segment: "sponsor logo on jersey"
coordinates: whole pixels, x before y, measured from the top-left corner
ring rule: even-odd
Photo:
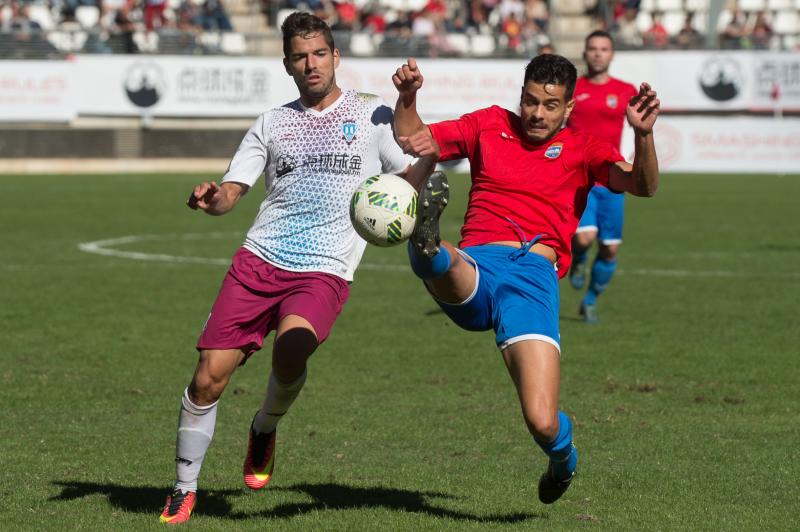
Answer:
[[[606,97],[606,103],[609,108],[614,109],[617,107],[618,103],[618,96],[615,94],[608,94]]]
[[[346,141],[348,145],[354,141],[356,137],[357,127],[357,123],[350,121],[352,122],[346,122],[342,124],[343,137],[345,141]]]
[[[545,157],[549,159],[554,159],[558,158],[561,154],[564,143],[558,142],[552,144],[548,146],[544,153]]]
[[[276,168],[276,176],[280,178],[281,177],[291,172],[298,166],[297,162],[293,156],[286,154],[280,154],[277,159]]]

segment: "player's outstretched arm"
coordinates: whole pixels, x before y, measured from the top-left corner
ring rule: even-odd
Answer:
[[[398,91],[398,98],[395,110],[394,128],[396,137],[409,137],[419,132],[427,129],[418,114],[416,106],[416,99],[417,91],[422,87],[424,78],[414,58],[408,58],[408,61],[398,68],[392,78],[393,83]]]
[[[215,182],[206,182],[196,185],[186,204],[192,209],[197,210],[202,210],[211,215],[221,215],[227,213],[237,204],[239,200],[247,191],[249,187],[243,184],[234,182],[227,182],[219,185]]]
[[[648,83],[642,83],[639,90],[638,94],[631,99],[626,111],[628,121],[634,130],[634,163],[619,162],[610,170],[609,183],[614,190],[623,190],[637,196],[649,197],[654,195],[658,187],[659,179],[659,170],[653,135],[653,128],[660,110],[660,102],[657,97],[657,93],[652,89]]]

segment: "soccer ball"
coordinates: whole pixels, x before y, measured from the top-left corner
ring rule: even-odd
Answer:
[[[389,174],[380,174],[368,178],[357,188],[352,197],[350,205],[350,218],[357,234],[371,244],[383,247],[393,246],[403,242],[411,236],[415,225],[417,202],[417,193],[407,181],[395,175]]]

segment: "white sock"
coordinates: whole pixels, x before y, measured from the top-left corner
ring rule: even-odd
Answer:
[[[287,411],[299,394],[306,380],[308,370],[304,370],[301,376],[291,383],[280,383],[271,372],[268,384],[265,398],[261,408],[253,420],[253,427],[256,433],[269,433],[275,430],[277,424],[280,419]]]
[[[213,437],[216,419],[218,401],[208,406],[197,406],[190,400],[187,387],[183,394],[177,434],[176,449],[176,482],[175,487],[185,491],[197,491],[197,481],[205,454]]]

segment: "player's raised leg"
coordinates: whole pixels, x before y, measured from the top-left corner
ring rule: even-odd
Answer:
[[[517,390],[525,422],[535,441],[549,457],[548,465],[539,482],[539,498],[542,503],[549,504],[555,502],[568,488],[576,471],[577,463],[577,452],[572,441],[572,427],[568,415],[558,410],[560,378],[560,356],[557,348],[550,342],[538,340],[526,340],[511,344],[503,350],[504,360]]]
[[[414,232],[409,240],[408,251],[411,267],[415,274],[423,280],[434,297],[445,303],[457,304],[467,299],[474,290],[476,280],[475,267],[465,260],[452,244],[440,239],[439,219],[447,203],[449,196],[449,188],[445,174],[437,171],[433,173],[423,186],[418,199],[417,222]]]
[[[319,345],[316,331],[308,320],[298,315],[288,315],[281,320],[277,328],[272,357],[272,368],[263,404],[253,419],[249,432],[248,450],[243,467],[244,482],[250,488],[256,490],[264,488],[271,479],[275,463],[276,428],[279,421],[287,412],[298,396],[306,380],[307,372],[307,360]]]
[[[190,517],[196,501],[197,483],[204,458],[213,437],[216,420],[218,401],[237,366],[244,360],[244,353],[238,349],[229,350],[202,350],[192,381],[184,392],[181,402],[176,445],[176,480],[174,488],[168,498],[160,518],[162,523],[175,524],[187,521]]]

